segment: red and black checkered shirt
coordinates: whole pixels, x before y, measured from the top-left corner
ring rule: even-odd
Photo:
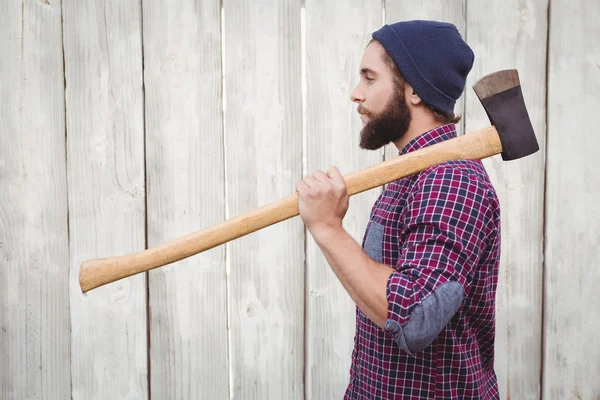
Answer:
[[[388,313],[385,329],[379,327],[357,308],[355,341],[350,372],[350,381],[344,399],[499,399],[494,363],[495,299],[500,253],[500,215],[498,198],[482,163],[476,160],[446,162],[389,184],[374,204],[363,242],[363,248],[374,260],[395,268],[387,284]],[[425,133],[411,141],[399,154],[404,154],[455,137],[455,124],[448,124]]]

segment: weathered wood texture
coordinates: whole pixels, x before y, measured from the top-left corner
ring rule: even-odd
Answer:
[[[382,161],[382,151],[369,152],[359,148],[359,135],[362,125],[356,110],[357,105],[351,102],[350,93],[359,80],[359,67],[363,52],[370,39],[370,32],[381,26],[382,18],[381,2],[377,0],[363,1],[340,1],[307,0],[305,14],[306,113],[306,145],[307,173],[311,174],[318,169],[325,171],[332,164],[344,175]],[[349,372],[355,327],[355,307],[354,303],[330,268],[311,235],[307,234],[306,255],[307,259],[306,320],[306,399],[341,399],[349,381]],[[344,221],[344,229],[361,244],[371,208],[381,190],[374,189],[351,198],[350,207]]]
[[[302,176],[302,121],[300,0],[284,2],[273,0],[258,3],[239,0],[224,3],[225,76],[226,88],[225,140],[227,199],[228,215],[232,217],[293,193],[297,182]],[[300,218],[293,218],[231,242],[228,246],[229,269],[230,357],[233,384],[232,395],[236,398],[261,399],[299,399],[303,397],[304,333],[304,232]]]
[[[474,66],[467,83],[465,133],[490,125],[489,121],[482,106],[471,88],[478,79],[489,73],[504,69],[518,69],[525,101],[541,150],[531,156],[515,161],[505,162],[499,156],[483,161],[498,192],[501,208],[502,253],[497,293],[496,354],[495,366],[498,377],[501,398],[526,399],[538,399],[540,394],[542,289],[543,253],[544,164],[545,132],[545,92],[547,13],[547,1],[524,3],[516,0],[500,2],[484,2],[468,1],[465,38],[476,54]]]
[[[548,400],[571,399],[600,399],[600,340],[597,334],[600,330],[600,298],[599,294],[600,272],[598,265],[600,238],[600,172],[597,152],[600,147],[600,137],[597,131],[595,117],[599,111],[600,73],[600,3],[596,1],[572,1],[559,0],[550,2],[550,24],[548,78],[548,146],[545,239],[546,237],[544,313],[543,398]]]
[[[390,24],[401,21],[425,19],[432,19],[451,23],[456,26],[463,38],[465,38],[466,28],[466,0],[431,0],[416,2],[409,0],[385,0],[385,23]],[[399,152],[393,143],[385,146],[385,159],[393,158],[398,156]],[[454,111],[464,117],[465,95],[463,94],[456,103]],[[457,134],[464,134],[464,128],[465,118],[456,124]],[[470,90],[466,86],[465,91]]]
[[[148,246],[152,247],[222,221],[225,217],[222,105],[222,78],[220,6],[218,1],[179,0],[170,2],[148,0],[143,2],[144,32],[144,65],[148,203]],[[229,396],[227,334],[225,246],[221,246],[149,273],[151,397],[155,399],[223,399]]]
[[[145,247],[144,140],[140,1],[132,0],[115,2],[67,0],[63,3],[64,56],[65,64],[68,186],[71,263],[70,282],[72,399],[88,399],[147,398],[147,360],[146,285],[145,275],[139,275],[83,295],[79,286],[78,273],[82,261],[107,255],[123,254],[141,250]]]
[[[10,400],[49,398],[63,399],[70,398],[70,338],[68,292],[69,258],[68,242],[64,115],[64,97],[60,3],[44,4],[34,1],[2,1],[0,7],[0,398]]]
[[[302,399],[341,398],[347,385],[354,332],[355,306],[296,217],[166,267],[115,282],[82,295],[77,279],[83,260],[135,252],[212,225],[293,193],[303,174],[335,165],[345,174],[399,154],[393,144],[378,152],[364,152],[357,147],[361,124],[349,95],[358,80],[358,65],[372,32],[385,23],[414,19],[435,19],[453,22],[476,53],[475,65],[455,111],[465,116],[457,128],[460,134],[486,127],[490,123],[470,86],[485,74],[507,68],[518,68],[525,100],[542,150],[526,159],[504,163],[499,156],[484,161],[500,196],[502,211],[502,261],[498,287],[496,361],[502,399],[600,399],[600,347],[595,337],[600,325],[596,262],[598,242],[600,177],[593,153],[600,143],[592,128],[600,88],[599,3],[581,0],[501,1],[325,1],[105,0],[12,0],[0,2],[0,397],[4,399],[154,399],[171,398]],[[378,188],[353,197],[343,226],[360,243]],[[303,3],[305,31],[301,30]]]

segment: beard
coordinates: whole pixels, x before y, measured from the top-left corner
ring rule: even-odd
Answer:
[[[386,105],[385,109],[380,114],[374,114],[360,105],[358,107],[358,113],[369,116],[369,122],[361,129],[359,147],[366,150],[376,150],[403,137],[408,130],[412,117],[410,110],[407,105],[403,95],[404,90],[396,90]]]

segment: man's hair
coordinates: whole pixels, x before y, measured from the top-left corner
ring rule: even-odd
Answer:
[[[394,80],[395,85],[397,90],[403,90],[406,84],[406,80],[399,69],[396,64],[385,49],[382,58],[384,63],[390,68],[393,74]],[[441,111],[430,105],[424,102],[422,103],[433,113],[435,118],[437,122],[444,123],[457,123],[461,120],[461,116],[453,113],[448,113]],[[375,39],[371,39],[369,44],[377,40]]]

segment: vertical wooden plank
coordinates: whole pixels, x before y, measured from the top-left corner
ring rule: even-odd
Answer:
[[[387,0],[385,13],[386,19],[386,23],[390,24],[401,21],[414,20],[435,20],[452,23],[456,26],[463,38],[466,38],[466,0],[429,0],[416,2],[409,0]],[[456,126],[458,135],[464,134],[465,115],[464,111],[466,95],[463,94],[456,103],[454,110],[456,114],[462,115],[463,117]],[[394,158],[398,156],[398,150],[394,144],[385,145],[385,159]],[[465,92],[470,88],[466,87]]]
[[[143,4],[145,86],[146,90],[146,131],[148,202],[148,246],[154,246],[220,222],[225,218],[222,101],[221,32],[219,0],[203,1],[182,0],[171,1],[145,0]],[[220,246],[177,263],[149,272],[151,398],[156,399],[225,399],[229,395],[227,333],[225,246]]]
[[[600,175],[597,160],[600,143],[595,120],[600,104],[598,97],[600,90],[600,45],[597,39],[600,35],[600,3],[580,0],[573,1],[555,0],[550,3],[549,71],[548,78],[548,143],[546,209],[546,258],[544,309],[544,356],[543,399],[600,399],[600,341],[597,336],[600,329],[600,298],[598,294],[600,271],[597,266],[600,240],[600,209],[597,202],[600,197]]]
[[[331,165],[336,165],[343,175],[382,161],[382,151],[367,152],[359,148],[359,136],[362,125],[356,110],[356,105],[350,100],[350,93],[358,81],[360,61],[373,32],[382,26],[382,6],[380,0],[333,1],[307,0],[305,12],[306,52],[306,108],[307,172],[311,174],[318,169],[325,170]],[[355,307],[354,303],[328,265],[322,253],[309,233],[307,239],[307,285],[306,296],[307,334],[306,397],[310,399],[341,399],[349,382],[349,373],[355,328]],[[381,190],[373,190],[351,197],[350,207],[343,223],[346,230],[357,242],[361,243],[372,206]]]
[[[540,395],[541,353],[541,335],[543,247],[543,220],[545,121],[546,46],[547,26],[547,1],[530,2],[524,3],[517,0],[488,2],[469,1],[467,7],[467,41],[474,51],[476,59],[467,83],[465,133],[490,125],[484,110],[472,89],[472,85],[486,74],[499,70],[517,68],[525,101],[541,150],[532,156],[510,162],[503,161],[499,155],[483,161],[497,190],[500,201],[502,218],[501,225],[502,245],[500,270],[497,291],[496,355],[495,366],[498,377],[501,398],[528,399],[537,399]]]
[[[39,2],[27,1],[1,1],[0,8],[0,363],[0,398],[9,400],[47,398],[64,399],[70,397],[70,343],[68,281],[69,250],[68,245],[66,170],[65,155],[64,96],[60,1]]]
[[[97,289],[84,295],[79,287],[78,276],[81,263],[87,259],[128,253],[143,250],[145,243],[144,221],[145,215],[142,70],[140,2],[135,0],[114,2],[65,0],[63,4],[66,86],[67,144],[71,262],[70,291],[72,323],[72,382],[74,399],[88,399],[147,398],[146,284],[144,275],[135,276]]]
[[[297,182],[302,176],[301,17],[300,0],[252,2],[233,0],[224,3],[226,123],[225,127],[228,206],[229,216],[235,216],[293,193]],[[230,270],[229,295],[233,397],[238,398],[265,399],[298,399],[303,397],[304,267],[304,238],[302,220],[298,216],[229,243]]]

